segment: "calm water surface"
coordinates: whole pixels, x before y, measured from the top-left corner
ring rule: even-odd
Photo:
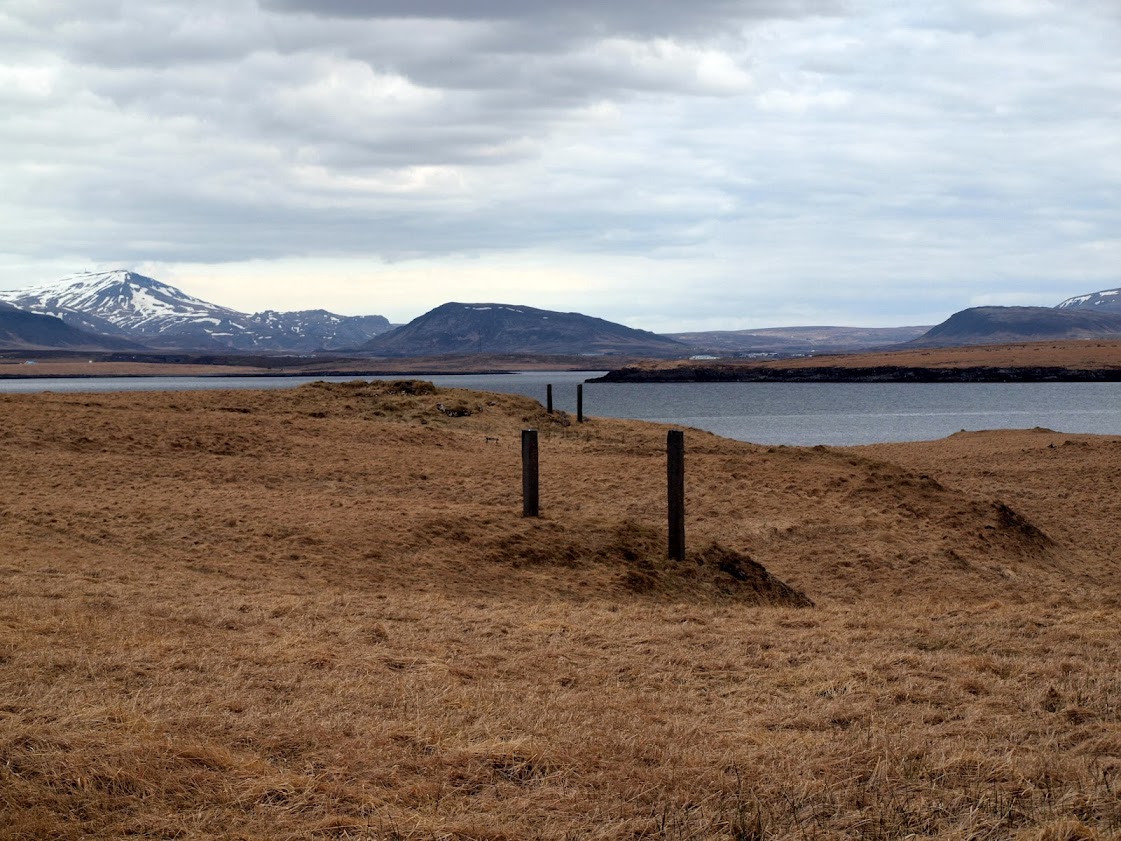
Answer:
[[[680,384],[585,384],[584,389],[586,415],[644,419],[705,429],[727,437],[764,444],[841,445],[935,439],[962,430],[1045,427],[1060,431],[1121,435],[1121,383],[943,384],[684,383]],[[316,380],[347,381],[355,377],[317,378],[265,377],[205,378],[141,378],[0,380],[0,393],[287,388]],[[556,408],[575,412],[576,385],[602,372],[533,372],[503,375],[443,375],[422,377],[439,385],[528,395],[544,402],[546,383],[553,383]]]

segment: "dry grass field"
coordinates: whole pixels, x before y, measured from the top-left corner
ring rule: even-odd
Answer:
[[[1121,440],[1035,430],[960,434],[938,442],[847,449],[759,447],[686,431],[689,558],[679,565],[664,560],[664,427],[598,418],[578,426],[524,398],[387,383],[304,386],[290,391],[0,396],[0,838],[471,839],[1104,839],[1121,837],[1121,493]],[[542,518],[520,517],[519,430],[541,430]]]
[[[939,348],[935,347],[836,354],[823,353],[810,357],[767,360],[721,360],[715,363],[705,363],[705,367],[798,369],[824,367],[876,367],[885,366],[955,368],[972,367],[1043,367],[1088,370],[1121,369],[1121,341],[1091,339],[1083,340],[1049,341]],[[696,366],[698,362],[690,360],[658,361],[649,360],[635,363],[639,369],[667,369]]]
[[[867,353],[859,353],[766,363],[773,366],[788,367],[812,367],[816,364],[834,364],[844,367],[868,367],[882,365],[945,367],[955,368],[977,366],[1010,367],[1061,367],[1090,370],[1121,368],[1121,342],[1105,340],[1068,340],[941,348],[927,348]]]

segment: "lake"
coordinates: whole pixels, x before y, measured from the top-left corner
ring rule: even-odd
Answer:
[[[598,384],[584,384],[584,406],[587,416],[637,418],[704,429],[726,437],[770,445],[843,445],[935,439],[962,430],[1045,427],[1064,432],[1121,435],[1121,383],[918,384],[712,383]],[[288,388],[316,380],[347,381],[355,377],[156,377],[152,378],[76,378],[0,380],[0,393],[65,392]],[[603,371],[578,372],[533,372],[499,375],[442,375],[419,377],[443,386],[524,394],[544,402],[547,382],[554,384],[554,404],[560,409],[575,413],[576,385]]]

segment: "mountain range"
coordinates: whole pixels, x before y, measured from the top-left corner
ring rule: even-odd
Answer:
[[[697,350],[717,354],[805,354],[819,352],[838,353],[899,344],[917,338],[929,330],[931,326],[911,326],[887,328],[870,328],[831,326],[806,326],[800,327],[746,329],[734,331],[709,331],[667,334],[672,338],[690,345]]]
[[[924,347],[1088,338],[1121,338],[1121,288],[1071,297],[1054,307],[975,307],[956,313],[935,327],[862,328],[842,327],[796,327],[683,333],[660,335],[574,312],[565,313],[502,303],[446,303],[395,329],[382,315],[344,316],[321,310],[244,313],[196,298],[172,286],[130,271],[82,272],[42,286],[0,292],[0,348],[27,349],[196,351],[210,353],[310,353],[321,351],[380,357],[491,354],[623,355],[678,358],[703,353],[727,355],[836,353],[888,347]]]
[[[200,300],[158,280],[128,271],[78,273],[49,284],[17,290],[0,291],[0,300],[23,311],[56,317],[72,328],[112,339],[123,339],[153,349],[303,352],[340,349],[361,344],[378,334],[390,330],[392,326],[383,316],[342,316],[322,310],[291,312],[266,311],[248,314]]]

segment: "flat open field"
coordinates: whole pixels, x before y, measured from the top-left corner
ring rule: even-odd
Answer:
[[[955,348],[929,348],[854,354],[832,355],[763,363],[770,366],[785,367],[811,367],[815,364],[827,364],[848,367],[870,367],[880,365],[946,367],[992,366],[997,367],[1060,367],[1091,370],[1106,368],[1121,368],[1121,342],[1101,340],[1051,342],[1051,341],[996,345],[984,345]]]
[[[664,560],[664,427],[596,418],[580,427],[524,398],[408,385],[359,383],[267,392],[0,396],[0,838],[735,839],[1017,838],[1056,841],[1121,837],[1121,439],[1029,431],[966,432],[938,442],[847,449],[760,447],[686,431],[689,559],[681,565]],[[519,431],[541,430],[542,519],[521,518]]]

